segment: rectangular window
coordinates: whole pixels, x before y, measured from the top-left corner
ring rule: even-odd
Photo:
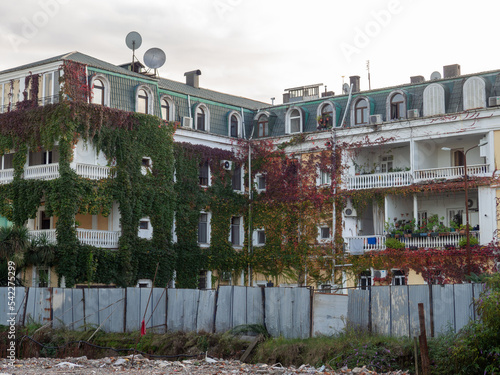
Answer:
[[[236,163],[232,176],[232,189],[236,191],[241,191],[242,189],[242,167],[237,164]]]
[[[13,167],[13,158],[14,154],[6,154],[4,155],[3,156],[3,168],[4,170],[8,169],[12,169]]]
[[[49,285],[49,268],[46,266],[38,266],[36,271],[36,275],[37,279],[36,284],[37,287],[48,287]]]
[[[198,229],[198,243],[203,244],[207,244],[208,242],[208,214],[206,213],[201,213],[199,218]]]
[[[328,227],[321,227],[320,230],[320,238],[323,239],[329,239],[330,237],[330,228]]]
[[[393,270],[393,275],[392,284],[395,285],[406,285],[406,280],[404,272],[400,270],[395,270],[394,272]]]
[[[140,221],[139,229],[144,230],[148,230],[149,228],[149,221],[143,220],[144,221]]]
[[[258,175],[257,178],[257,189],[260,191],[262,191],[266,189],[266,182],[265,175]]]
[[[331,176],[329,172],[325,171],[321,171],[320,174],[320,185],[330,185],[331,183]]]
[[[393,169],[393,155],[388,156],[382,157],[381,166],[381,173],[387,173],[392,171]]]
[[[240,246],[241,244],[241,238],[240,232],[241,218],[239,217],[232,217],[231,220],[231,243],[235,246]]]
[[[208,162],[206,162],[201,165],[200,164],[199,173],[199,185],[204,186],[208,186],[209,184],[209,166]]]
[[[58,163],[59,159],[59,152],[57,146],[52,150],[43,150],[34,152],[30,151],[29,154],[29,166],[43,165],[55,163]]]
[[[358,284],[359,289],[366,290],[372,285],[371,271],[365,271],[361,273],[359,280],[359,286]]]
[[[257,244],[260,245],[264,245],[266,242],[266,238],[265,231],[263,230],[258,230],[257,233]]]

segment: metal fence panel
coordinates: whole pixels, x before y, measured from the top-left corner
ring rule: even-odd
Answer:
[[[103,331],[110,332],[123,332],[124,320],[125,293],[124,289],[119,289],[103,288],[99,290],[99,305],[100,309],[99,314],[99,321]]]
[[[458,331],[464,327],[470,320],[474,319],[475,314],[474,313],[473,294],[473,290],[470,284],[455,284],[454,288],[455,294],[455,321],[456,331]]]
[[[454,300],[455,296],[455,292],[454,285],[432,285],[433,312],[434,324],[434,332],[435,336],[446,332],[451,329],[454,332],[456,332],[455,315],[455,304]]]
[[[0,315],[1,313],[0,324],[3,325],[9,325],[9,319],[15,318],[16,324],[21,325],[24,314],[24,309],[26,294],[26,288],[22,287],[15,287],[15,289],[9,289],[9,287],[2,287],[0,290]]]
[[[232,318],[232,328],[241,325],[247,325],[247,319],[246,315],[247,309],[247,287],[241,286],[234,286],[232,289],[233,296],[232,299],[232,311],[233,309]]]
[[[310,337],[311,321],[311,290],[308,288],[291,288],[292,300],[291,311],[292,309],[292,325],[291,329],[288,333],[288,338],[306,338]]]
[[[233,307],[232,309],[233,301],[233,287],[229,286],[221,286],[218,290],[217,302],[216,319],[215,323],[216,327],[216,332],[226,332],[232,328],[233,316]]]
[[[408,288],[404,285],[400,286],[391,286],[391,302],[390,306],[387,306],[387,311],[390,307],[391,313],[391,334],[394,336],[409,336],[409,323],[408,300]]]
[[[216,292],[215,290],[200,290],[198,309],[197,328],[196,326],[197,332],[212,332],[214,325],[215,300]]]
[[[167,305],[166,307],[167,299],[167,289],[163,288],[154,288],[151,298],[152,304],[152,313],[151,317],[146,319],[146,322],[149,318],[151,320],[150,324],[153,328],[155,332],[160,333],[164,333],[166,330],[166,319]]]
[[[371,311],[372,327],[372,332],[386,335],[391,335],[391,291],[390,287],[384,286],[371,287],[371,299],[372,307]]]
[[[429,289],[429,285],[412,285],[408,286],[407,285],[408,293],[409,329],[409,333],[410,337],[420,336],[420,324],[418,308],[418,304],[422,302],[424,309],[424,315],[425,321],[426,333],[429,337],[431,335],[430,314]]]
[[[277,338],[280,334],[280,297],[279,288],[265,288],[265,325],[270,335]]]
[[[99,318],[99,308],[100,310],[99,301],[99,289],[84,289],[85,307],[84,316],[85,314],[85,325],[86,329],[89,328],[96,328],[100,325]]]
[[[263,324],[264,320],[263,313],[264,315],[262,296],[262,289],[259,287],[249,287],[246,292],[247,292],[246,298],[247,296],[246,304],[247,308],[246,315],[246,320],[247,324]]]
[[[280,315],[279,323],[279,334],[287,339],[292,337],[291,333],[293,328],[293,312],[294,294],[292,288],[286,287],[284,288],[277,288],[280,295],[281,293],[280,299],[279,310],[275,312]]]
[[[125,327],[127,332],[130,332],[140,330],[141,323],[142,319],[141,310],[141,289],[145,288],[141,288],[127,287],[126,290],[126,311],[127,317]]]
[[[321,335],[331,336],[340,332],[345,328],[345,320],[347,316],[348,302],[348,295],[340,295],[319,293],[315,293],[313,303],[313,336],[323,336]]]
[[[354,327],[368,330],[368,326],[369,318],[368,320],[369,306],[369,290],[348,289],[348,317],[347,324]]]

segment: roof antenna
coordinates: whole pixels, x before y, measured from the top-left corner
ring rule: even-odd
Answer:
[[[370,71],[370,61],[368,60],[367,59],[366,66],[368,72],[368,76],[369,90],[371,90],[371,86]]]
[[[142,38],[140,34],[134,31],[131,31],[126,37],[126,44],[128,48],[132,49],[133,53],[132,57],[132,61],[131,70],[134,71],[135,59],[135,50],[139,48],[141,46],[142,42]]]
[[[271,97],[273,98],[270,98],[272,102],[272,105],[274,105],[275,97]]]

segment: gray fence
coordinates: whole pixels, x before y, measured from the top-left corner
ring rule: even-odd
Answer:
[[[424,306],[427,333],[434,336],[449,330],[457,332],[471,320],[476,320],[474,301],[479,295],[483,289],[483,284],[451,284],[447,285],[428,285],[388,286],[372,287],[366,290],[349,290],[348,315],[350,324],[364,328],[382,334],[396,336],[418,336],[420,332],[418,310],[418,304],[423,302]]]
[[[348,296],[316,293],[307,288],[259,288],[232,286],[221,287],[217,290],[204,290],[145,288],[108,289],[16,288],[13,311],[7,288],[0,288],[0,324],[7,325],[9,318],[15,316],[18,325],[26,325],[30,322],[48,323],[55,327],[65,327],[79,330],[100,328],[108,332],[122,332],[139,330],[144,316],[147,328],[162,333],[168,331],[225,332],[239,325],[254,324],[263,324],[272,336],[282,336],[288,338],[307,338],[313,336],[334,334],[342,330],[347,322],[379,333],[396,336],[411,336],[419,334],[418,303],[425,303],[427,333],[438,334],[450,328],[457,332],[471,319],[475,319],[473,302],[482,290],[482,284],[458,284],[439,286],[418,285],[412,286],[389,286],[373,287],[368,290],[350,290]]]

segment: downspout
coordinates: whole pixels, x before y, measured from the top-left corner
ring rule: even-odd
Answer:
[[[253,243],[252,228],[252,201],[253,197],[252,182],[251,156],[252,151],[251,146],[251,142],[253,135],[254,131],[254,127],[252,127],[252,131],[249,138],[248,143],[249,150],[248,157],[248,177],[249,197],[249,201],[248,224],[248,252],[249,256],[253,252],[252,247]],[[249,280],[248,286],[252,286],[253,279],[252,276],[252,268],[249,262],[248,267],[248,282]]]
[[[243,108],[241,107],[240,106],[240,110],[242,121],[242,137],[245,138],[246,138],[245,124]]]
[[[191,119],[192,117],[192,112],[191,105],[190,96],[188,93],[187,98],[188,102],[189,116]]]

